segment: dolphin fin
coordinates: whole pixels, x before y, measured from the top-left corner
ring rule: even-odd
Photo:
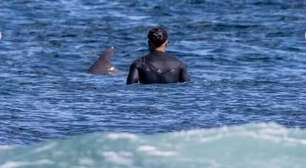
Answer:
[[[89,68],[88,73],[99,75],[112,75],[116,74],[118,70],[111,64],[111,60],[114,52],[114,48],[112,46],[111,48],[107,48],[93,65]]]

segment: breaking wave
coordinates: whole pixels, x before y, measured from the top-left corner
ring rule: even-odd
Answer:
[[[145,168],[198,168],[202,167],[215,168],[264,167],[274,168],[287,167],[303,168],[306,164],[306,131],[301,129],[288,128],[272,123],[267,124],[256,124],[208,129],[204,129],[184,131],[151,135],[146,135],[123,133],[93,134],[69,138],[64,140],[52,140],[48,142],[31,146],[0,146],[0,168],[39,167],[50,167],[54,168],[65,167],[76,167],[80,168],[87,167],[101,168],[102,167],[113,168],[122,167]]]

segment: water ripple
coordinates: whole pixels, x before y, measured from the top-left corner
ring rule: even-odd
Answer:
[[[0,144],[25,144],[73,135],[99,131],[112,132],[152,133],[165,132],[198,128],[207,128],[256,122],[276,122],[285,126],[305,128],[306,91],[304,87],[306,83],[305,77],[306,71],[305,13],[306,5],[304,1],[266,1],[258,0],[236,1],[228,0],[224,1],[176,0],[164,1],[160,0],[148,1],[133,0],[129,1],[117,0],[113,1],[65,0],[43,1],[11,0],[0,3],[0,30],[2,37],[0,44]],[[125,80],[129,64],[135,59],[147,52],[146,33],[152,26],[161,25],[167,28],[170,34],[170,51],[186,62],[192,77],[192,83],[182,84],[139,86],[125,86]],[[123,71],[121,75],[113,77],[95,76],[86,73],[87,68],[94,62],[103,49],[114,45],[116,49],[114,64]]]

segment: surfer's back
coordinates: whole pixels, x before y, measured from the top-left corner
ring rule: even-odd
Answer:
[[[185,65],[174,56],[172,56],[166,53],[156,52],[152,52],[147,55],[140,58],[133,62],[133,63],[130,68],[130,72],[128,76],[127,83],[128,84],[140,82],[139,83],[147,84],[158,83],[169,83],[184,82],[189,80],[189,78],[187,72],[186,65]]]
[[[150,53],[147,55],[138,59],[131,64],[127,80],[127,84],[138,83],[148,84],[155,83],[167,83],[184,82],[190,80],[187,73],[186,66],[175,57],[169,55],[166,51],[168,44],[168,34],[164,29],[160,28],[154,28],[149,31],[148,36],[148,42],[150,50]]]

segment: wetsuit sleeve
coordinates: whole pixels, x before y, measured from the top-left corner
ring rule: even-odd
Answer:
[[[135,62],[132,64],[131,65],[129,71],[129,73],[127,79],[127,84],[130,85],[128,84],[138,83],[139,81],[139,73],[137,67],[137,63]]]
[[[180,73],[180,77],[179,82],[185,82],[190,81],[190,80],[187,70],[187,66],[183,64],[182,63]]]

